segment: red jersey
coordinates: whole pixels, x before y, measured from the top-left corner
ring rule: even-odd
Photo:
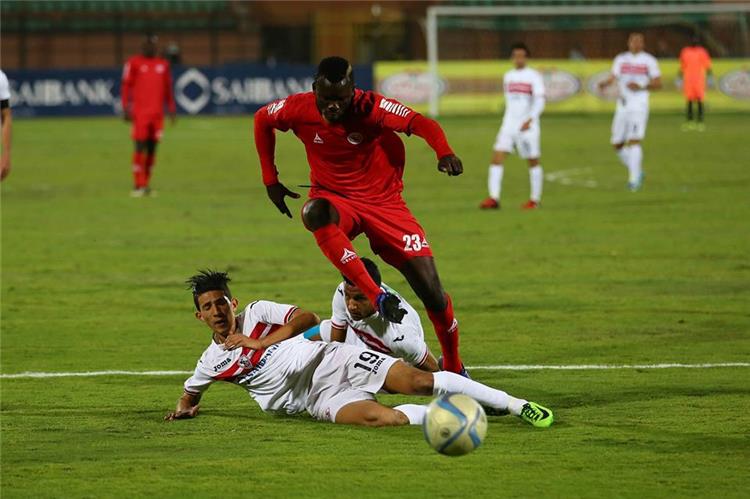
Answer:
[[[683,73],[685,80],[703,79],[706,73],[711,67],[711,58],[705,48],[698,46],[690,46],[682,49],[679,57],[681,70]]]
[[[301,93],[273,102],[262,108],[255,114],[255,138],[263,172],[263,181],[267,186],[278,182],[278,175],[274,163],[274,144],[273,129],[284,131],[291,130],[303,142],[311,169],[310,178],[313,187],[309,195],[313,196],[318,192],[331,192],[347,198],[372,201],[386,200],[401,192],[404,161],[403,142],[392,132],[415,133],[424,137],[441,158],[452,153],[439,126],[402,104],[374,92],[356,89],[349,112],[341,123],[327,123],[317,108],[314,92]],[[424,136],[415,126],[423,122]],[[435,125],[425,126],[425,121]]]
[[[135,55],[130,58],[124,66],[121,93],[123,110],[130,110],[133,114],[144,115],[148,114],[155,115],[163,115],[165,103],[167,105],[170,113],[175,113],[175,105],[170,67],[167,60],[159,57],[147,57],[140,55]]]

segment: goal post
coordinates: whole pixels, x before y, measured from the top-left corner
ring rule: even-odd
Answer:
[[[499,18],[508,19],[550,19],[558,16],[592,18],[596,16],[609,16],[615,18],[623,16],[712,15],[736,15],[743,47],[746,55],[748,43],[747,15],[750,11],[750,2],[737,2],[730,0],[722,2],[710,3],[704,1],[694,2],[665,2],[652,4],[630,3],[611,3],[562,5],[559,3],[547,5],[454,5],[437,5],[428,7],[426,15],[427,69],[429,76],[428,112],[430,116],[436,117],[440,115],[441,84],[439,56],[440,52],[439,41],[440,21],[452,18],[475,19]]]

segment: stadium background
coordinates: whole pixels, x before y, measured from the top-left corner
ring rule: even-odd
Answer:
[[[202,416],[175,427],[160,422],[178,395],[184,374],[67,376],[94,371],[190,370],[205,344],[182,281],[198,267],[211,266],[231,271],[236,296],[298,302],[325,317],[337,276],[298,221],[282,218],[267,201],[250,137],[251,112],[268,101],[306,87],[320,56],[337,53],[356,61],[359,84],[380,89],[426,110],[425,11],[432,5],[599,6],[615,2],[590,0],[475,2],[5,1],[0,2],[0,66],[12,78],[15,124],[12,174],[2,183],[1,483],[3,497],[224,497],[234,495],[358,497],[543,495],[557,497],[744,497],[747,489],[748,366],[750,361],[748,156],[750,73],[747,13],[662,15],[447,18],[440,21],[441,123],[467,166],[464,176],[449,180],[433,172],[434,155],[419,139],[407,138],[406,198],[427,230],[462,324],[462,349],[476,379],[548,403],[560,420],[549,432],[531,432],[507,418],[493,418],[484,447],[466,458],[451,461],[432,453],[414,427],[374,431],[319,424],[308,419],[266,417],[235,387],[217,385],[206,395]],[[544,209],[528,215],[516,209],[528,191],[522,160],[508,159],[503,211],[490,219],[475,208],[484,195],[487,161],[502,109],[499,85],[511,42],[524,39],[560,99],[549,103],[541,122],[546,177]],[[156,199],[129,199],[131,141],[118,113],[121,64],[138,50],[145,31],[158,32],[162,46],[180,48],[175,80],[182,78],[179,124],[166,130],[155,175]],[[653,111],[645,144],[646,189],[634,196],[624,191],[624,175],[608,143],[613,102],[589,90],[634,29],[646,33],[647,50],[659,57],[667,88],[652,94]],[[676,55],[694,32],[701,33],[714,59],[715,73],[707,101],[707,132],[681,133],[683,103],[678,88]],[[278,134],[279,165],[288,184],[306,183],[307,169],[301,147],[290,134]],[[417,300],[394,269],[382,268],[386,280],[417,306]],[[631,5],[694,5],[684,1],[637,1]],[[66,374],[57,378],[26,378],[26,371]],[[654,369],[674,362],[700,367]],[[427,326],[427,339],[434,352],[438,344]],[[388,396],[387,404],[403,403],[407,399]],[[365,240],[355,246],[368,254]]]

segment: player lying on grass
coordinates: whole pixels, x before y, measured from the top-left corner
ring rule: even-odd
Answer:
[[[399,323],[405,313],[397,297],[384,292],[368,275],[351,242],[359,234],[365,233],[375,254],[402,273],[424,305],[441,346],[446,370],[458,373],[464,372],[458,349],[459,329],[450,297],[443,289],[425,232],[402,198],[405,151],[404,144],[395,132],[420,136],[436,152],[438,170],[454,177],[464,171],[461,161],[453,152],[440,125],[396,101],[374,92],[357,89],[351,65],[342,57],[327,57],[320,62],[311,92],[296,94],[269,104],[257,111],[254,118],[255,142],[268,196],[281,212],[292,217],[284,197],[300,197],[281,183],[275,163],[275,131],[292,131],[304,144],[310,169],[311,190],[302,211],[303,224],[313,234],[320,249],[333,265],[362,291],[386,320]]]
[[[229,278],[224,272],[203,271],[189,279],[196,308],[195,317],[209,327],[212,333],[212,341],[199,360],[192,376],[185,381],[183,394],[175,410],[164,416],[167,421],[197,416],[201,396],[214,381],[226,381],[243,387],[265,412],[295,414],[306,411],[316,419],[338,423],[377,426],[422,424],[426,410],[426,405],[406,404],[392,408],[377,403],[374,395],[382,390],[389,393],[429,396],[450,393],[463,393],[494,411],[506,411],[537,427],[546,427],[552,424],[553,416],[550,410],[450,372],[425,372],[408,365],[400,360],[375,351],[347,344],[310,341],[298,335],[319,322],[316,315],[293,306],[266,301],[256,301],[247,306],[240,316],[235,316],[238,301],[233,298],[228,286]]]
[[[375,262],[367,258],[362,258],[362,262],[371,278],[383,289],[399,297],[406,314],[400,324],[389,322],[380,315],[361,290],[344,276],[344,280],[337,288],[332,299],[332,317],[304,334],[306,338],[328,342],[340,342],[371,349],[403,360],[409,364],[422,370],[433,372],[440,370],[437,361],[430,351],[424,339],[424,333],[418,312],[397,293],[382,282],[380,272]]]

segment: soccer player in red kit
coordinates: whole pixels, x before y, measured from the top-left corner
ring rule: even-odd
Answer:
[[[402,273],[425,306],[442,348],[444,368],[449,371],[466,374],[458,352],[458,326],[449,295],[443,290],[425,233],[401,197],[405,152],[403,142],[394,132],[419,135],[432,147],[438,158],[438,170],[451,176],[460,175],[464,169],[460,159],[454,155],[441,128],[436,122],[417,113],[396,101],[373,92],[356,89],[351,64],[341,57],[329,57],[321,60],[313,85],[313,92],[301,93],[270,103],[255,114],[255,142],[268,195],[280,211],[292,218],[284,197],[299,198],[299,194],[292,192],[280,182],[274,161],[275,145],[274,130],[291,131],[303,142],[311,169],[311,187],[308,200],[301,211],[305,227],[312,232],[321,250],[334,266],[362,291],[386,320],[399,323],[405,314],[397,297],[374,283],[350,241],[362,232],[366,235],[374,252]]]
[[[142,197],[150,194],[149,182],[154,164],[157,144],[162,135],[165,104],[167,107],[174,125],[176,112],[170,67],[167,60],[156,56],[158,39],[155,35],[148,35],[142,44],[142,54],[130,57],[124,67],[121,91],[122,104],[125,120],[132,121],[132,131],[131,136],[135,143],[132,163],[134,182],[134,190],[130,193],[134,197]]]

